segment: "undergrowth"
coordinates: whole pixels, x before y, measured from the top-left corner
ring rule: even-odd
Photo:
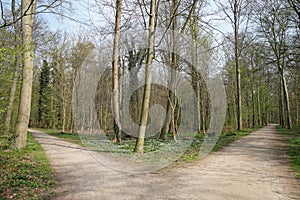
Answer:
[[[295,172],[297,178],[300,178],[300,127],[295,128],[291,130],[283,128],[278,127],[279,132],[289,137],[288,141],[289,145],[288,148],[287,153],[289,157],[291,165]]]
[[[51,194],[51,188],[56,184],[53,180],[53,174],[49,163],[46,157],[43,149],[33,138],[31,134],[28,134],[28,138],[27,147],[22,149],[12,149],[14,148],[6,149],[0,148],[0,172],[1,176],[0,181],[0,199],[32,199],[30,200],[39,199],[47,199]]]
[[[255,127],[255,128],[240,130],[242,131],[237,131],[225,132],[221,134],[216,144],[213,149],[213,151],[217,151],[226,146],[232,142],[240,138],[249,134],[253,131],[262,127]],[[199,156],[199,151],[202,144],[205,138],[205,134],[197,134],[193,139],[190,146],[184,154],[180,157],[180,161],[188,162],[192,162],[198,160]],[[172,139],[168,140],[160,140],[158,134],[149,138],[145,139],[145,144],[144,149],[144,153],[156,151],[165,146],[169,143],[174,141]],[[80,139],[80,136],[76,133],[63,133],[58,131],[52,130],[43,130],[47,133],[53,136],[55,136],[77,144],[83,145]],[[129,152],[133,151],[136,141],[134,138],[123,140],[121,144],[116,144],[120,150],[125,150]],[[172,138],[172,135],[169,135],[169,138]]]

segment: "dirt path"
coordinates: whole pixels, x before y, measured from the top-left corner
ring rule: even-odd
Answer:
[[[32,131],[37,140],[42,144],[51,163],[58,174],[58,178],[59,182],[56,188],[57,192],[55,199],[64,200],[86,200],[84,199],[109,200],[149,199],[158,200],[176,199],[199,200],[217,200],[221,199],[236,200],[277,200],[300,199],[300,181],[294,178],[294,174],[291,170],[284,152],[286,147],[283,137],[276,133],[275,125],[270,125],[255,132],[235,142],[218,153],[214,153],[200,161],[183,167],[163,169],[154,173],[136,174],[131,174],[118,172],[103,166],[98,162],[83,148],[77,145],[71,144],[54,137],[36,131]]]

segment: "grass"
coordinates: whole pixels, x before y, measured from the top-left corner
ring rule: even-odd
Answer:
[[[232,131],[225,133],[221,134],[221,135],[217,143],[214,147],[213,151],[217,151],[228,145],[233,142],[241,138],[242,137],[246,136],[253,132],[253,131],[257,130],[263,127],[259,126],[261,127],[257,127],[245,129],[238,131]]]
[[[219,139],[213,149],[213,151],[217,151],[228,145],[234,141],[244,136],[249,135],[253,131],[258,129],[262,127],[255,127],[255,128],[240,130],[242,131],[234,131],[223,133],[221,134]],[[205,136],[204,134],[197,134],[193,140],[191,146],[187,150],[181,157],[178,161],[188,162],[192,162],[198,160],[199,156],[199,150],[204,140]],[[170,140],[165,141],[159,139],[157,135],[145,140],[144,152],[146,153],[158,150],[174,141]],[[78,144],[83,145],[80,139],[80,136],[76,133],[62,133],[58,131],[52,130],[42,130],[49,134],[63,139],[70,142]],[[118,144],[117,148],[121,150],[125,150],[131,152],[133,151],[135,144],[135,139],[130,139],[128,140],[123,140],[122,144]],[[172,138],[171,134],[168,138]]]
[[[217,142],[212,151],[215,152],[220,150],[231,143],[241,138],[241,137],[249,135],[252,132],[262,127],[253,127],[255,128],[243,129],[245,130],[235,131],[223,132],[220,136]],[[199,150],[202,144],[202,142],[204,139],[204,135],[197,135],[196,137],[196,141],[195,139],[192,144],[186,153],[182,155],[181,159],[186,162],[193,162],[197,160],[198,160],[199,154]]]
[[[291,130],[279,127],[278,128],[278,129],[280,133],[285,135],[289,137],[288,141],[289,145],[288,148],[287,153],[289,157],[291,165],[295,172],[297,178],[300,178],[300,127],[295,128]]]
[[[77,133],[62,132],[54,129],[45,129],[35,128],[35,130],[39,130],[44,132],[48,134],[62,139],[68,141],[82,146],[83,144],[80,137]]]
[[[28,199],[32,200],[39,199],[45,199],[51,195],[51,188],[56,184],[53,180],[53,174],[49,163],[46,157],[43,149],[33,138],[31,134],[28,134],[28,144],[26,148],[20,149],[0,149],[0,172],[1,176],[0,181],[0,199]]]

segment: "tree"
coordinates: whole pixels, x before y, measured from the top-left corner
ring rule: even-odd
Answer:
[[[140,126],[138,136],[135,147],[134,151],[139,153],[143,153],[144,149],[144,142],[148,117],[149,108],[150,104],[151,86],[152,74],[151,69],[152,71],[152,64],[154,57],[154,47],[155,43],[154,38],[155,33],[156,15],[157,4],[156,0],[151,0],[150,6],[150,10],[149,17],[150,15],[149,24],[149,31],[148,46],[146,62],[145,77],[145,82],[143,100],[141,117],[140,122]]]
[[[10,131],[11,123],[12,119],[12,115],[15,99],[17,87],[17,83],[19,76],[19,48],[20,28],[17,22],[18,12],[16,9],[16,4],[15,0],[12,0],[11,8],[11,12],[13,17],[13,21],[16,23],[13,23],[14,35],[14,47],[15,51],[13,61],[13,65],[15,69],[13,80],[11,88],[10,93],[8,108],[6,113],[5,124],[5,133],[9,133]]]
[[[169,132],[172,132],[173,138],[176,142],[176,138],[175,117],[175,113],[174,113],[176,106],[176,102],[175,95],[177,95],[171,92],[175,92],[176,76],[176,71],[178,67],[178,57],[176,53],[178,44],[177,43],[176,37],[178,30],[178,1],[176,0],[172,0],[172,15],[173,15],[171,20],[172,24],[171,30],[173,31],[172,37],[172,43],[173,47],[172,48],[173,52],[171,53],[171,57],[169,63],[170,66],[169,73],[170,78],[169,85],[170,90],[169,91],[167,108],[166,113],[165,122],[160,135],[160,139],[166,140]]]
[[[25,49],[23,56],[23,63],[22,82],[20,98],[20,102],[16,127],[16,147],[21,148],[25,147],[27,142],[27,131],[28,127],[31,108],[32,83],[33,79],[33,64],[34,66],[33,59],[34,53],[32,35],[33,31],[34,19],[35,15],[34,15],[36,7],[36,0],[30,1],[32,0],[22,0],[22,16],[24,16],[22,19],[22,29],[23,45]]]
[[[119,53],[120,34],[121,18],[121,12],[122,0],[116,0],[116,6],[115,27],[114,37],[113,58],[113,62],[112,66],[113,74],[113,85],[112,83],[113,91],[113,102],[114,122],[114,129],[116,137],[117,143],[121,142],[121,134],[122,132],[120,120],[120,110],[119,101],[120,97],[119,92],[119,69],[118,71],[119,65],[118,67]]]
[[[40,78],[40,86],[38,106],[38,114],[39,126],[42,127],[49,127],[50,123],[51,111],[49,106],[50,104],[50,90],[49,86],[50,80],[50,67],[47,61],[45,60],[44,59],[42,66]]]
[[[240,130],[243,128],[242,113],[242,101],[241,80],[240,63],[239,61],[241,53],[241,44],[240,31],[241,27],[244,22],[243,14],[247,12],[250,13],[250,10],[248,10],[248,1],[246,0],[227,0],[228,6],[219,1],[217,3],[231,23],[234,33],[234,60],[235,64],[236,94],[237,102],[236,100],[237,108],[237,129]],[[246,25],[247,27],[247,22]]]
[[[271,60],[270,62],[277,67],[280,78],[280,109],[281,125],[285,126],[285,121],[288,128],[292,128],[289,94],[287,85],[287,81],[285,76],[285,70],[287,66],[288,46],[289,22],[289,13],[286,9],[286,4],[273,0],[270,0],[262,2],[263,9],[261,6],[257,13],[262,36],[265,40],[268,47],[271,51],[272,55],[270,56]]]
[[[6,3],[5,1],[4,5],[2,1],[0,1],[0,13],[1,17],[0,22],[0,29],[12,26],[13,25],[18,23],[24,17],[30,15],[35,15],[47,11],[47,13],[51,13],[56,14],[63,16],[66,16],[62,13],[55,12],[55,8],[57,8],[63,5],[64,4],[68,4],[69,2],[70,1],[62,0],[56,0],[38,1],[39,5],[37,7],[37,3],[36,0],[30,0],[30,1],[28,5],[33,6],[35,7],[33,13],[30,13],[33,11],[28,7],[30,6],[26,7],[29,8],[23,12],[15,17],[11,18],[5,16],[6,7],[4,6]],[[22,9],[16,9],[16,0],[11,0],[11,6],[12,10],[19,11]]]
[[[298,29],[300,29],[300,1],[298,0],[287,0],[287,1],[296,14],[298,18],[297,20],[296,18],[296,22],[298,26]]]

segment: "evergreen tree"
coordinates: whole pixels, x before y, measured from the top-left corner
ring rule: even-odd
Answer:
[[[38,104],[39,102],[38,113],[39,125],[42,127],[48,127],[49,125],[50,104],[49,106],[50,99],[50,90],[49,86],[50,80],[50,67],[47,61],[45,60],[44,59],[42,66],[40,78],[40,82],[39,99]]]

